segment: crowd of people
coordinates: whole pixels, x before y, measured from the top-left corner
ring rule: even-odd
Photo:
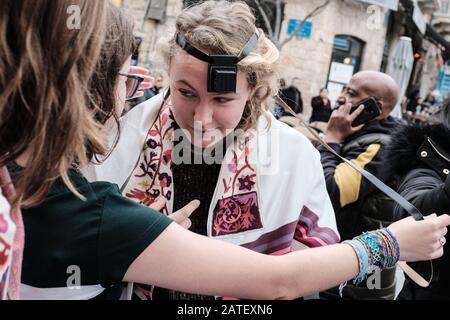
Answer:
[[[278,94],[291,103],[295,113],[302,113],[303,104],[298,79],[294,78],[290,87],[279,89],[278,70],[279,51],[258,27],[252,11],[245,2],[209,1],[185,9],[176,17],[175,32],[160,42],[159,49],[168,73],[167,89],[130,62],[136,49],[132,19],[107,0],[11,1],[0,1],[0,237],[0,298],[5,299],[215,299],[219,298],[292,299],[318,293],[322,299],[395,299],[395,268],[398,261],[416,262],[419,269],[424,267],[423,261],[432,260],[439,273],[429,288],[423,290],[407,278],[400,299],[450,298],[448,252],[445,248],[450,217],[450,191],[448,139],[450,127],[450,103],[444,103],[436,125],[417,128],[389,116],[399,97],[396,82],[383,73],[370,71],[355,73],[339,98],[340,107],[333,111],[325,88],[313,100],[313,122],[328,122],[323,137],[335,152],[367,170],[397,190],[427,216],[417,222],[327,148],[315,146],[302,134],[274,117],[272,97]],[[364,108],[352,112],[353,104],[372,95],[381,109],[380,117],[355,128],[351,124]],[[78,5],[82,18],[80,29],[67,29],[65,13],[70,5]],[[382,270],[382,286],[373,290],[366,285],[367,279],[375,270]],[[78,290],[70,290],[67,272],[79,268]],[[147,98],[141,90],[155,88]],[[402,155],[392,151],[404,148]],[[406,167],[402,156],[409,159]],[[131,100],[133,108],[125,107]]]

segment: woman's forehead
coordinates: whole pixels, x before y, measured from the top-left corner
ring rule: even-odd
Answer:
[[[208,72],[208,64],[186,53],[180,53],[173,57],[169,69],[169,74],[170,78],[177,83],[189,83],[189,85],[197,90],[207,90]],[[237,80],[237,93],[248,88],[248,84],[246,74],[241,71],[238,71]]]

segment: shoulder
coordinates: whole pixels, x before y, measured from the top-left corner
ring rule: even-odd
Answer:
[[[139,132],[146,132],[153,122],[157,115],[163,102],[163,93],[161,93],[138,105],[128,112],[126,114],[121,120],[121,124],[122,130],[127,130],[132,129],[139,130]]]

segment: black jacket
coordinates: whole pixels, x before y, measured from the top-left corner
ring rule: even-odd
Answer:
[[[388,153],[388,158],[392,165],[393,174],[399,175],[402,181],[398,189],[399,193],[412,203],[425,215],[433,213],[440,214],[450,214],[450,130],[446,129],[441,125],[426,127],[410,126],[396,132]],[[401,299],[450,299],[450,250],[449,246],[444,246],[444,256],[434,261],[434,269],[435,279],[429,288],[421,288],[407,278],[403,291],[399,294]],[[414,263],[413,268],[417,271],[427,280],[430,275],[430,266],[428,262]],[[399,217],[403,217],[409,215],[396,204],[394,213]],[[450,239],[447,234],[447,243]]]
[[[312,113],[311,117],[309,121],[312,122],[318,121],[323,122],[328,122],[332,112],[330,100],[328,100],[328,104],[324,105],[322,97],[318,96],[314,97],[313,97],[311,101]]]
[[[365,231],[379,228],[381,224],[386,225],[394,221],[393,213],[393,202],[361,175],[322,146],[319,146],[327,187],[336,215],[337,226],[343,240],[351,239]],[[386,149],[390,141],[390,136],[393,131],[405,123],[392,117],[381,120],[375,120],[366,124],[364,128],[348,138],[343,145],[329,144],[338,154],[362,167],[389,185],[394,186],[396,181],[392,181],[389,170],[389,164],[386,160]]]

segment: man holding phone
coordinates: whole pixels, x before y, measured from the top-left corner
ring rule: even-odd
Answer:
[[[341,105],[331,115],[325,135],[325,140],[337,153],[373,174],[386,183],[391,184],[388,175],[389,164],[385,162],[385,150],[390,141],[390,133],[405,123],[389,115],[397,103],[399,90],[397,85],[391,77],[383,73],[374,71],[362,71],[354,75],[337,100]],[[346,164],[323,146],[319,146],[328,192],[334,207],[339,231],[343,240],[351,239],[361,232],[379,227],[380,222],[388,223],[393,220],[392,212],[393,203],[388,199],[374,186],[359,173]],[[349,285],[344,289],[343,297],[355,299],[393,299],[395,292],[395,274],[389,274],[381,278],[381,289],[368,290],[366,282],[362,282],[362,287],[355,288]],[[338,296],[329,292],[322,295],[327,298],[334,298]]]

